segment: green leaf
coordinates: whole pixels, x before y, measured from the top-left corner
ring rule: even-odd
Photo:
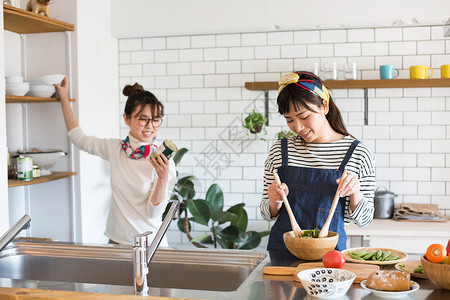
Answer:
[[[185,229],[184,225],[185,227],[185,220],[184,218],[180,218],[177,223],[178,228],[184,233],[186,233]],[[188,219],[188,229],[190,233],[191,230],[191,224]]]
[[[201,199],[197,200],[193,200],[189,199],[187,202],[188,208],[194,219],[192,220],[203,225],[208,225],[209,220],[211,216],[211,213],[209,205],[207,201]]]
[[[212,241],[211,235],[207,234],[202,234],[204,235],[200,235],[191,239],[190,242],[193,243],[195,242],[200,243],[210,243],[207,241],[209,241],[213,242]]]
[[[240,239],[239,234],[239,230],[237,227],[233,226],[230,225],[222,230],[218,235],[219,236],[223,239],[229,242],[233,242],[241,240]]]
[[[181,195],[183,199],[192,199],[195,195],[194,183],[193,183],[192,179],[196,178],[193,176],[188,176],[179,180],[176,184],[176,186],[180,195]]]
[[[224,223],[227,222],[232,222],[232,221],[237,219],[239,217],[235,214],[231,213],[227,211],[213,211],[211,214],[211,219],[219,223],[219,225]]]
[[[189,151],[187,148],[183,148],[179,149],[176,153],[173,158],[173,160],[175,164],[175,165],[179,165],[178,164],[182,158],[185,154],[186,153]]]
[[[243,249],[247,250],[256,248],[260,243],[261,241],[261,236],[258,232],[252,231],[250,231],[245,233],[245,237],[242,241],[237,244],[237,248],[239,249]]]
[[[234,242],[224,239],[223,239],[220,237],[219,236],[216,240],[219,245],[224,249],[235,249]]]
[[[237,219],[231,222],[231,225],[235,226],[244,232],[246,232],[247,227],[248,223],[248,216],[244,208],[245,204],[241,203],[234,206],[230,207],[227,211],[237,215]]]
[[[222,190],[218,184],[212,184],[209,188],[206,194],[205,200],[209,202],[211,205],[213,211],[222,211],[223,207],[224,199]]]
[[[258,233],[261,235],[259,236],[263,237],[268,236],[270,233],[270,231],[263,231]]]

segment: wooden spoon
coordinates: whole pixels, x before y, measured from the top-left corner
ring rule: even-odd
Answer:
[[[283,191],[283,196],[282,198],[287,211],[290,219],[291,224],[294,234],[294,236],[299,237],[301,237],[303,232],[298,224],[292,211],[286,196]],[[281,183],[281,182],[276,170],[274,170],[273,173],[275,180],[275,181],[280,187]]]
[[[340,192],[343,181],[347,174],[347,170],[344,170],[336,192],[330,209],[329,214],[322,228],[319,233],[318,238],[323,238],[328,236],[329,227],[337,205],[339,198],[339,192]]]

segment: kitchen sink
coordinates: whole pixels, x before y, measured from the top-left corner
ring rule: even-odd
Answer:
[[[133,287],[133,265],[132,250],[131,246],[109,245],[87,245],[72,243],[40,242],[14,242],[0,253],[0,278],[10,278],[13,282],[30,281],[76,283]],[[257,252],[238,250],[181,250],[160,248],[156,252],[149,266],[148,280],[150,288],[175,289],[181,289],[228,292],[237,290],[255,269],[265,258],[266,254]]]

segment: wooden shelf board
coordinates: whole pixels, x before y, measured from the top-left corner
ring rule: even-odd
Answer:
[[[330,80],[324,81],[325,85],[331,89],[354,89],[377,88],[413,88],[436,87],[450,87],[450,79],[446,78],[445,79],[437,78],[435,79],[396,79],[388,80],[384,79],[366,80]],[[245,82],[245,88],[249,90],[278,90],[278,82]]]
[[[39,177],[29,181],[22,181],[15,179],[8,179],[8,186],[9,188],[14,187],[24,186],[42,183],[48,182],[65,178],[79,174],[76,172],[53,172],[49,175],[47,175]]]
[[[8,103],[33,103],[52,102],[58,102],[61,101],[57,98],[44,98],[40,97],[22,96],[6,95],[5,98],[5,102]],[[69,101],[75,101],[75,99],[69,99]]]
[[[74,25],[72,24],[34,13],[8,5],[3,5],[4,29],[10,31],[21,34],[35,33],[54,32],[74,31]]]

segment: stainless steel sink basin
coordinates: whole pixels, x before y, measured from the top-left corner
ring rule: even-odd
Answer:
[[[102,246],[65,243],[41,242],[15,242],[0,253],[0,278],[9,278],[15,281],[40,281],[74,283],[83,283],[101,285],[133,286],[133,270],[132,251],[131,247],[107,245]],[[266,255],[258,252],[230,250],[188,250],[158,249],[150,265],[148,280],[150,287],[212,291],[236,291],[253,271],[264,259]]]

